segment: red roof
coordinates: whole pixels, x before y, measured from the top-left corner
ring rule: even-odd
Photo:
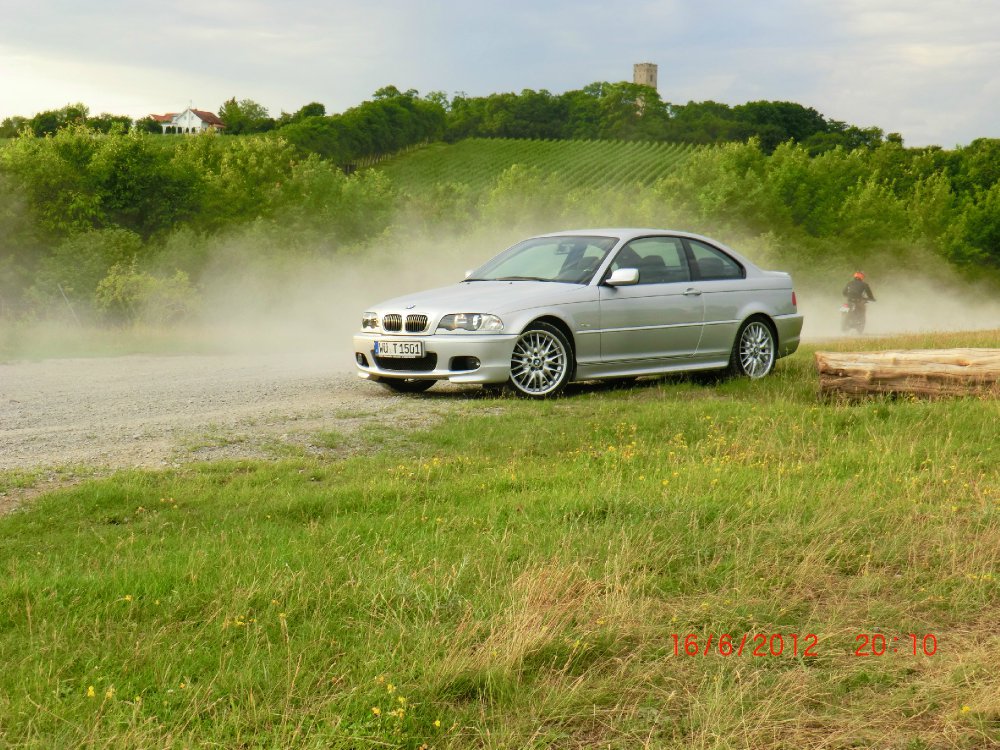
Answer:
[[[215,113],[193,109],[191,111],[199,117],[202,121],[215,126],[224,126],[223,122]]]
[[[190,110],[204,122],[215,127],[225,127],[223,121],[215,114],[211,112],[194,109]],[[161,115],[151,113],[150,118],[157,122],[164,123],[171,122],[178,113],[168,113]]]

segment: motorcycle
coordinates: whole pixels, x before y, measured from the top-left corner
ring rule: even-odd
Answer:
[[[862,298],[857,299],[850,299],[843,303],[840,308],[841,318],[841,330],[846,333],[853,329],[859,335],[863,333],[866,322],[866,305],[869,300]]]

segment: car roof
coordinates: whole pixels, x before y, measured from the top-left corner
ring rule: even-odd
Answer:
[[[696,239],[701,239],[716,244],[720,243],[705,236],[686,231],[658,228],[648,228],[605,227],[601,228],[590,228],[560,231],[536,235],[542,237],[577,236],[608,236],[617,237],[622,240],[628,240],[640,237],[654,235],[663,235],[678,236]]]

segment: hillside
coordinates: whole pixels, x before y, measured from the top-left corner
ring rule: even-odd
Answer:
[[[697,148],[686,144],[623,141],[604,141],[470,138],[453,144],[434,143],[389,159],[378,166],[405,192],[415,192],[439,183],[458,183],[467,185],[476,192],[492,185],[504,170],[516,163],[538,168],[544,174],[560,175],[570,185],[591,188],[616,188],[635,184],[650,185],[682,164]]]

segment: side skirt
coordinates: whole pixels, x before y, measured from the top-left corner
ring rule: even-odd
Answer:
[[[693,360],[689,358],[671,358],[673,359],[648,360],[602,363],[579,363],[573,380],[585,380],[612,377],[626,377],[664,374],[676,372],[712,370],[727,368],[729,363],[728,358],[716,360]]]

